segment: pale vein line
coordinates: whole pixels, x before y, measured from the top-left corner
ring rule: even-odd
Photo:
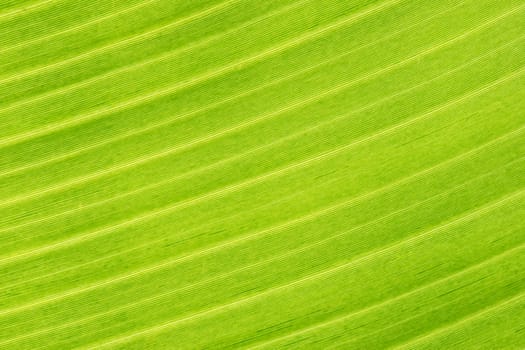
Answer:
[[[102,312],[98,313],[60,325],[37,330],[33,332],[24,334],[8,340],[0,342],[0,345],[10,343],[36,335],[71,326],[84,323],[91,320],[131,308],[135,308],[139,305],[162,298],[169,295],[217,280],[234,275],[239,272],[275,261],[280,260],[288,256],[291,256],[348,234],[407,211],[437,198],[452,193],[466,184],[491,175],[498,170],[492,170],[490,172],[464,182],[445,191],[434,195],[398,210],[394,211],[375,219],[358,225],[351,229],[331,236],[303,247],[292,249],[292,250],[252,264],[246,265],[228,272],[217,275],[211,278],[206,279],[166,292],[155,295]],[[501,168],[507,167],[520,160],[513,160]]]
[[[516,77],[525,72],[525,67],[523,67],[513,73],[481,87],[458,98],[443,104],[427,112],[387,128],[383,129],[378,132],[368,136],[363,137],[343,146],[322,153],[310,158],[238,183],[224,187],[197,197],[193,198],[156,210],[151,211],[127,220],[121,223],[83,234],[78,235],[67,239],[33,249],[11,255],[0,259],[0,265],[9,263],[59,249],[63,247],[74,245],[109,233],[117,229],[129,226],[164,215],[168,214],[182,207],[184,207],[212,198],[227,194],[295,169],[302,168],[315,162],[334,156],[355,146],[383,136],[413,124],[443,110],[479,94],[491,88]]]
[[[0,315],[16,312],[65,298],[66,297],[79,294],[124,280],[159,270],[183,261],[190,260],[196,257],[209,254],[210,252],[219,251],[227,247],[246,242],[279,230],[288,228],[303,222],[309,221],[317,218],[320,216],[331,213],[346,206],[389,190],[420,176],[422,176],[451,163],[460,160],[478,152],[480,150],[515,135],[518,131],[525,129],[525,125],[520,128],[506,134],[468,151],[411,175],[366,193],[318,210],[300,217],[292,219],[274,226],[223,242],[219,244],[196,251],[186,255],[177,257],[149,267],[133,271],[129,273],[87,286],[72,289],[64,293],[57,294],[43,298],[37,301],[8,309],[1,310]]]
[[[208,80],[222,75],[281,52],[287,49],[321,36],[368,15],[376,12],[403,0],[391,0],[382,4],[351,15],[339,20],[332,22],[328,25],[310,31],[293,39],[289,40],[282,44],[272,47],[252,56],[247,57],[217,69],[208,71],[191,79],[127,100],[111,106],[102,108],[89,113],[80,115],[70,119],[49,124],[29,131],[6,137],[0,140],[0,146],[12,145],[25,140],[48,134],[80,124],[107,114],[136,106],[170,94]]]
[[[36,2],[32,4],[23,5],[19,7],[12,9],[8,10],[7,12],[1,13],[0,14],[0,19],[2,20],[5,18],[14,17],[19,14],[25,14],[29,11],[32,11],[38,8],[56,1],[57,0],[44,0],[42,1]]]
[[[210,309],[197,312],[193,314],[152,327],[126,335],[120,336],[106,342],[95,345],[87,345],[84,349],[97,349],[106,347],[117,344],[127,343],[135,338],[162,331],[173,327],[181,323],[212,314],[248,303],[252,301],[291,287],[296,287],[296,286],[340,271],[355,265],[372,260],[391,251],[398,247],[411,244],[422,240],[434,233],[454,225],[465,222],[476,217],[478,217],[500,207],[510,201],[517,198],[525,193],[524,188],[509,195],[481,207],[444,224],[438,226],[432,229],[400,241],[380,248],[360,257],[353,259],[346,263],[312,274],[282,285],[274,287],[247,297],[231,302],[216,306]]]
[[[62,155],[12,169],[0,173],[0,177],[2,177],[44,165],[73,157],[108,144],[164,127],[182,119],[185,119],[190,117],[218,107],[222,105],[250,95],[256,92],[263,91],[268,88],[286,81],[290,81],[303,74],[335,62],[355,52],[387,40],[397,35],[421,24],[429,21],[438,16],[450,11],[465,2],[464,1],[454,6],[415,23],[400,30],[394,32],[381,38],[356,47],[348,51],[320,62],[316,64],[294,72],[285,76],[274,79],[266,83],[240,93],[229,96],[224,99],[201,108],[165,120],[142,128],[121,134],[117,136]],[[489,55],[498,50],[510,45],[515,42],[523,39],[523,36],[508,43],[477,57],[479,59]]]
[[[65,94],[77,89],[90,85],[93,83],[110,78],[122,73],[138,69],[148,65],[159,64],[163,61],[172,58],[187,51],[192,51],[220,39],[229,34],[233,33],[253,24],[281,13],[286,12],[310,0],[301,0],[299,1],[254,18],[240,24],[227,30],[201,38],[201,39],[182,46],[180,47],[140,61],[122,66],[74,83],[62,86],[58,88],[36,95],[13,102],[6,106],[0,109],[0,113],[17,109],[25,105],[52,97],[56,95]]]
[[[292,332],[254,345],[249,349],[256,349],[270,345],[283,340],[307,333],[345,321],[359,315],[367,313],[373,310],[381,308],[387,305],[418,293],[424,290],[444,283],[454,278],[462,276],[506,257],[513,254],[517,251],[522,250],[525,246],[525,242],[515,247],[506,250],[496,255],[475,264],[462,269],[456,272],[434,281],[423,285],[417,288],[385,300],[379,303],[374,304],[362,309],[356,310],[341,316],[297,330]]]
[[[177,27],[199,18],[204,17],[233,3],[240,0],[226,0],[216,5],[215,5],[191,15],[178,19],[173,22],[167,24],[149,31],[143,32],[137,35],[134,35],[123,40],[106,45],[70,58],[57,62],[42,66],[0,79],[0,84],[4,84],[13,80],[17,80],[29,76],[48,70],[57,66],[61,66],[81,59],[92,55],[96,52],[104,52],[110,49],[124,45],[130,42],[132,43],[144,38],[147,39],[153,36],[166,28]]]
[[[525,291],[513,296],[513,297],[506,299],[472,314],[455,322],[451,324],[440,327],[422,336],[418,337],[403,344],[394,347],[393,349],[403,349],[408,348],[412,349],[420,343],[431,338],[447,332],[459,326],[473,321],[480,317],[488,315],[501,308],[506,308],[510,307],[515,303],[519,301],[525,296]]]
[[[125,8],[88,21],[81,24],[70,27],[57,32],[34,38],[16,44],[11,46],[0,49],[0,55],[6,52],[22,46],[27,46],[33,44],[37,42],[46,40],[60,35],[76,31],[76,30],[88,27],[93,24],[98,23],[111,18],[147,5],[153,2],[159,0],[143,0],[145,1],[136,4],[130,7]]]
[[[412,56],[388,66],[365,74],[357,78],[339,85],[333,88],[311,96],[305,99],[290,104],[284,107],[272,112],[264,114],[211,134],[206,134],[188,143],[176,146],[160,152],[135,159],[133,161],[102,170],[39,190],[12,197],[1,202],[0,207],[7,206],[23,201],[61,190],[88,181],[96,179],[102,176],[140,165],[165,156],[215,140],[229,134],[234,133],[249,127],[280,115],[286,112],[317,102],[325,97],[333,95],[357,84],[393,70],[415,61],[429,54],[433,53],[466,37],[482,29],[496,21],[507,16],[511,12],[488,21],[477,27],[458,36],[436,45],[434,45]]]
[[[0,233],[11,231],[58,217],[86,210],[87,209],[99,206],[112,201],[148,191],[177,181],[184,178],[190,177],[240,159],[257,152],[263,150],[318,129],[322,127],[377,106],[387,101],[435,81],[453,73],[457,72],[503,48],[511,45],[525,36],[523,36],[517,39],[503,45],[461,65],[446,71],[430,79],[380,99],[349,112],[349,113],[337,116],[313,125],[313,126],[306,128],[277,139],[273,141],[234,155],[195,169],[188,171],[176,176],[133,190],[121,193],[117,195],[76,208],[71,209],[58,213],[0,229]]]

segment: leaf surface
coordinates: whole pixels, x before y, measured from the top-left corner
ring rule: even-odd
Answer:
[[[129,1],[33,0],[19,1],[3,0],[0,5],[0,349],[519,349],[525,346],[525,4],[522,0],[411,1],[407,0],[135,0]]]

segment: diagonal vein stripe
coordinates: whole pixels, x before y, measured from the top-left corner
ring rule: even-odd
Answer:
[[[483,215],[502,206],[511,201],[521,197],[525,192],[524,188],[505,197],[476,209],[467,214],[429,230],[395,243],[373,251],[365,255],[351,260],[347,263],[318,272],[280,286],[269,289],[262,292],[205,310],[174,320],[143,330],[134,332],[130,334],[117,337],[101,344],[85,346],[85,349],[95,349],[103,348],[119,344],[127,343],[138,337],[142,337],[150,334],[160,332],[175,327],[181,323],[191,321],[197,318],[204,317],[246,304],[258,299],[286,289],[295,287],[304,283],[339,272],[348,268],[373,259],[377,257],[385,254],[403,245],[409,245],[424,239],[436,232],[438,232],[457,224],[467,222],[472,219]]]
[[[305,34],[263,51],[255,55],[236,61],[231,64],[221,67],[215,70],[209,71],[183,82],[149,93],[145,95],[141,95],[129,100],[85,114],[74,117],[65,121],[52,123],[36,129],[0,139],[0,147],[15,144],[19,142],[65,129],[108,114],[114,112],[130,108],[156,99],[222,75],[266,58],[321,36],[386,8],[400,2],[402,0],[390,0],[381,4],[345,17],[322,27],[309,31]]]
[[[134,63],[122,65],[123,66],[72,84],[67,85],[27,98],[14,102],[0,109],[0,113],[20,108],[22,106],[58,95],[63,95],[71,92],[83,87],[88,86],[96,82],[105,80],[125,72],[135,71],[146,66],[161,63],[188,51],[192,51],[224,38],[228,34],[234,33],[264,19],[270,18],[284,12],[287,12],[301,5],[306,1],[312,0],[299,0],[299,1],[256,17],[246,22],[242,23],[227,30],[216,34],[210,35],[189,44],[147,59]]]
[[[384,221],[394,216],[432,201],[434,199],[448,195],[462,188],[467,184],[479,179],[492,175],[497,169],[489,172],[478,177],[471,179],[452,188],[400,209],[389,213],[366,223],[360,224],[349,230],[341,232],[321,240],[305,246],[293,249],[289,251],[258,262],[241,267],[228,272],[224,273],[163,293],[158,294],[108,310],[63,324],[38,330],[34,332],[24,334],[15,338],[0,342],[0,345],[10,343],[33,336],[54,331],[83,323],[124,310],[132,308],[136,309],[140,305],[186,290],[228,277],[232,276],[240,272],[256,267],[276,261],[282,260],[283,258],[295,255],[322,244],[362,229],[376,223]],[[510,162],[501,168],[508,167],[514,163],[524,159],[523,157],[520,159]],[[515,249],[509,249],[508,253],[510,254],[510,250],[517,250]],[[524,244],[518,247],[525,246]]]
[[[323,9],[313,0],[284,0],[259,5],[251,0],[202,0],[181,12],[161,0],[119,0],[109,7],[96,0],[89,8],[89,18],[75,20],[84,10],[80,0],[4,0],[0,23],[14,23],[1,31],[9,36],[8,56],[16,59],[17,46],[29,54],[7,65],[5,93],[14,92],[0,109],[7,127],[0,139],[1,189],[0,269],[6,283],[1,283],[0,348],[60,348],[93,349],[140,347],[251,348],[314,347],[339,348],[376,346],[409,349],[431,347],[440,342],[468,346],[515,346],[523,329],[518,314],[525,305],[521,257],[525,255],[525,238],[520,215],[525,209],[524,146],[525,121],[521,117],[520,89],[525,81],[523,34],[518,23],[525,10],[525,1],[451,0],[432,5],[402,0],[354,0],[346,6],[332,0]],[[93,32],[103,35],[100,43],[85,37],[70,54],[57,55],[61,34],[69,41]],[[172,23],[224,4],[196,22]],[[37,30],[39,13],[51,27]],[[349,299],[342,298],[345,286],[356,287]],[[93,65],[113,54],[118,55],[98,68]],[[175,45],[169,37],[190,33]],[[163,30],[150,39],[139,37],[157,29]],[[183,75],[162,77],[172,67]],[[277,30],[265,37],[266,23]],[[140,122],[139,111],[153,112]],[[82,76],[70,76],[76,65]],[[280,17],[252,25],[278,13]],[[223,47],[220,40],[235,39]],[[165,5],[174,10],[162,14]],[[271,312],[282,305],[282,313]]]
[[[196,19],[204,17],[219,10],[228,6],[233,3],[240,1],[241,0],[225,0],[225,1],[206,9],[182,18],[175,21],[149,31],[144,32],[127,38],[95,49],[70,58],[43,66],[35,68],[9,76],[4,78],[0,77],[0,84],[20,79],[56,68],[85,58],[90,57],[96,53],[103,52],[138,41],[149,39],[163,30],[181,26]]]
[[[342,115],[331,118],[327,120],[277,139],[273,141],[220,160],[167,179],[162,181],[153,183],[147,186],[141,187],[135,190],[120,193],[112,197],[85,205],[79,208],[75,208],[37,219],[6,227],[0,229],[0,233],[11,231],[59,217],[83,211],[87,209],[103,205],[112,201],[149,191],[153,189],[157,189],[165,185],[173,183],[181,179],[191,177],[209,170],[223,166],[234,161],[240,160],[257,152],[285,142],[335,122],[342,119],[347,118],[357,113],[361,113],[369,109],[379,105],[394,98],[402,95],[459,71],[504,48],[512,45],[516,42],[522,40],[525,36],[519,38],[494,49],[459,66],[444,72],[434,77],[423,82],[380,99]]]
[[[506,250],[485,260],[469,266],[439,279],[422,285],[405,293],[400,294],[364,308],[356,310],[342,316],[331,319],[327,321],[312,325],[266,341],[251,346],[249,349],[258,349],[281,341],[287,339],[321,329],[322,328],[331,326],[338,323],[343,322],[354,317],[383,307],[394,302],[401,300],[407,297],[412,296],[420,292],[437,286],[453,279],[461,277],[473,271],[481,269],[486,266],[502,260],[515,253],[524,249],[525,247],[525,242],[517,246]]]
[[[137,270],[100,282],[87,286],[77,288],[61,293],[40,299],[40,300],[10,309],[0,310],[0,316],[6,314],[32,308],[36,306],[59,300],[71,296],[83,293],[125,280],[163,269],[184,261],[225,249],[227,247],[236,245],[281,230],[289,228],[300,223],[313,220],[323,215],[325,215],[347,206],[393,189],[400,185],[408,183],[414,179],[429,174],[438,169],[448,166],[452,163],[456,162],[474,154],[485,148],[489,147],[508,138],[525,129],[525,125],[520,128],[512,132],[510,132],[484,144],[439,163],[435,165],[371,191],[315,211],[306,215],[272,226],[268,228],[235,238],[210,247],[205,248],[184,256],[169,259],[158,264]],[[397,212],[393,212],[378,220],[383,219],[393,215]],[[408,209],[408,207],[400,211]]]
[[[22,194],[8,199],[0,203],[0,207],[7,206],[23,201],[51,193],[110,174],[143,164],[209,142],[244,129],[298,108],[318,102],[324,97],[331,96],[359,83],[363,82],[413,62],[427,55],[435,52],[443,48],[467,37],[491,24],[497,21],[495,18],[477,27],[456,37],[439,44],[433,46],[403,60],[379,69],[372,72],[368,72],[357,78],[345,83],[338,85],[333,88],[314,95],[302,100],[290,104],[273,112],[257,116],[234,126],[223,129],[213,134],[204,136],[185,144],[173,147],[161,152],[139,158],[127,163],[122,164],[90,174],[43,189],[26,194]],[[507,14],[499,17],[499,19],[506,17]]]
[[[521,292],[514,296],[506,299],[472,314],[453,323],[436,329],[422,336],[416,338],[408,342],[394,347],[393,349],[412,349],[417,348],[417,345],[432,338],[442,334],[448,332],[461,325],[467,324],[478,319],[489,315],[495,313],[495,311],[511,307],[516,303],[522,301],[525,296],[525,292]]]
[[[153,2],[157,1],[159,0],[145,0],[141,2],[134,5],[106,15],[99,17],[81,24],[70,27],[60,31],[45,35],[18,43],[14,45],[8,47],[0,48],[0,55],[6,52],[23,46],[27,46],[35,44],[35,43],[50,39],[54,37],[73,32],[86,28],[94,24],[107,20],[125,13],[133,11],[140,8],[148,5]]]
[[[327,66],[342,59],[355,52],[388,40],[421,24],[428,22],[462,4],[461,2],[455,6],[448,8],[427,18],[423,19],[381,38],[356,47],[339,55],[333,56],[316,64],[275,79],[251,89],[230,96],[217,102],[209,104],[203,107],[185,114],[172,117],[160,122],[149,125],[129,132],[125,132],[109,139],[92,144],[62,155],[57,157],[53,157],[48,159],[8,170],[0,173],[0,177],[2,177],[62,160],[71,158],[114,142],[122,140],[167,126],[177,121],[205,112],[223,105],[254,94],[287,81],[292,81],[301,75]],[[525,35],[505,44],[478,57],[480,59],[485,57],[524,38]]]
[[[435,108],[430,111],[409,119],[373,134],[356,140],[348,144],[317,155],[307,159],[244,181],[239,183],[227,186],[203,195],[135,217],[121,223],[66,239],[58,242],[27,251],[8,256],[0,259],[0,265],[39,255],[65,247],[80,243],[113,232],[114,230],[126,227],[162,216],[184,207],[204,201],[210,198],[216,198],[274,177],[295,169],[303,168],[311,164],[334,156],[355,146],[381,137],[413,124],[419,121],[427,118],[456,104],[478,95],[498,85],[513,79],[525,72],[525,67],[523,67],[513,73],[488,84],[471,92],[465,94],[458,98],[443,104]]]
[[[9,18],[15,17],[20,14],[25,14],[31,11],[33,11],[41,7],[43,7],[47,5],[51,5],[53,2],[57,2],[60,0],[42,0],[32,4],[24,5],[9,10],[3,13],[0,13],[0,20],[3,20]]]

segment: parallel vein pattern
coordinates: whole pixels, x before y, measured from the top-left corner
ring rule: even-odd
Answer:
[[[525,347],[525,4],[524,0],[349,0],[114,0],[3,0],[0,5],[0,349],[520,349]]]

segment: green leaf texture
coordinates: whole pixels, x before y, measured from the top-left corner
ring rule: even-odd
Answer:
[[[525,349],[525,0],[0,0],[0,349]]]

